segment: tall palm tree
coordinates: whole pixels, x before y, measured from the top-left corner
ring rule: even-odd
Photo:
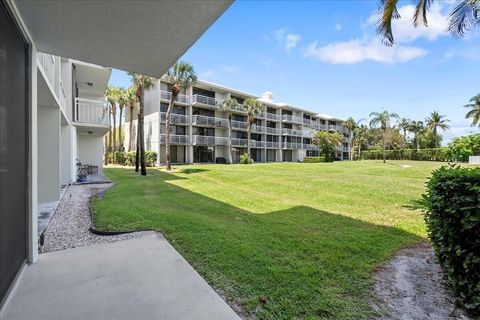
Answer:
[[[134,139],[133,128],[133,111],[136,105],[137,101],[136,91],[135,87],[131,86],[127,91],[127,104],[129,108],[130,112],[129,133],[129,141],[128,150],[129,152],[133,150],[135,145]]]
[[[416,142],[416,148],[418,152],[420,149],[419,136],[421,132],[425,130],[424,123],[421,121],[411,121],[409,128],[409,132],[410,131],[414,133],[414,139]]]
[[[144,127],[144,102],[145,90],[149,90],[155,86],[156,79],[154,78],[135,73],[129,73],[129,77],[130,76],[136,91],[137,100],[139,101],[139,107],[137,124],[137,143],[135,171],[138,172],[139,164],[141,168],[141,175],[146,176],[145,150]]]
[[[368,127],[366,125],[362,124],[355,128],[355,140],[357,144],[358,142],[358,161],[362,160],[361,159],[361,148],[362,144],[365,140],[365,137],[368,131]]]
[[[264,110],[264,106],[261,102],[254,98],[248,98],[244,101],[243,108],[246,110],[247,114],[247,124],[248,122],[247,131],[247,147],[248,163],[251,163],[251,128],[252,126],[255,122],[255,116],[260,113]]]
[[[379,113],[377,112],[373,112],[369,115],[371,118],[370,123],[370,127],[374,128],[379,126],[382,131],[382,147],[383,159],[383,163],[386,163],[386,152],[385,148],[386,144],[386,131],[390,126],[391,117],[392,118],[398,119],[400,117],[395,113],[389,113],[389,112],[385,110]]]
[[[113,123],[115,123],[115,117],[114,119],[113,112],[113,111],[116,107],[116,102],[117,100],[115,87],[109,85],[106,90],[105,92],[105,96],[110,106],[109,111],[108,117],[109,117],[113,116]],[[109,155],[113,152],[112,143],[113,140],[114,132],[112,134],[112,129],[109,130],[108,153]],[[106,163],[110,162],[109,156],[107,156],[107,158]]]
[[[439,147],[439,141],[437,131],[438,133],[438,129],[440,129],[444,131],[449,129],[451,127],[446,123],[451,121],[447,119],[445,115],[440,115],[438,111],[433,111],[429,116],[426,120],[425,119],[427,129],[431,132],[432,132],[436,140],[436,146]]]
[[[127,91],[125,88],[121,87],[119,88],[118,89],[118,97],[119,115],[119,119],[118,136],[119,146],[118,151],[123,151],[122,127],[122,120],[124,107],[126,106],[128,102],[127,97]]]
[[[447,29],[454,37],[461,37],[471,28],[480,26],[480,16],[479,12],[480,8],[480,0],[458,0],[456,6],[450,14],[449,17],[449,25]],[[400,15],[397,9],[398,0],[379,0],[380,6],[380,18],[377,24],[377,32],[387,46],[393,46],[395,43],[392,27],[393,20],[399,19]],[[416,4],[413,19],[413,23],[415,27],[423,24],[426,28],[428,26],[427,15],[431,5],[436,0],[412,0]]]
[[[407,138],[407,134],[409,130],[411,122],[411,120],[405,117],[402,117],[398,119],[397,125],[399,129],[403,131],[403,135],[405,139],[406,142]]]
[[[170,129],[171,115],[173,108],[175,99],[176,99],[180,91],[180,87],[187,87],[193,85],[197,80],[196,74],[192,65],[188,63],[180,61],[174,64],[168,71],[166,75],[166,79],[172,83],[171,95],[169,104],[166,115],[166,161],[167,171],[171,171],[170,150]]]
[[[356,130],[355,130],[358,126],[359,128],[360,123],[366,119],[363,119],[363,118],[357,121],[354,120],[354,118],[350,117],[344,122],[344,125],[349,131],[351,135],[352,144],[351,142],[350,144],[349,157],[352,162],[354,154],[353,156],[354,151],[353,140],[355,140]]]
[[[469,101],[470,103],[463,106],[470,109],[467,113],[466,115],[466,119],[472,118],[472,122],[471,126],[477,126],[477,124],[480,128],[480,93],[470,99]]]
[[[233,98],[229,98],[221,103],[219,106],[219,110],[225,112],[226,112],[228,120],[229,127],[228,128],[228,160],[231,165],[233,163],[232,158],[232,117],[233,113],[232,112],[235,107],[239,105],[237,99]]]

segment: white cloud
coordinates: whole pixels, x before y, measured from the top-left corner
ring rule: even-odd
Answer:
[[[230,73],[235,73],[240,71],[240,68],[235,66],[225,65],[223,66],[222,67],[223,71]]]
[[[428,23],[428,27],[423,26],[423,24],[416,27],[413,24],[413,19],[415,8],[413,5],[407,5],[399,7],[398,10],[401,18],[393,21],[392,26],[394,36],[396,43],[408,43],[420,38],[424,38],[430,41],[434,41],[441,36],[447,36],[450,34],[445,31],[448,26],[448,14],[444,12],[444,8],[440,2],[433,3],[427,16]],[[367,22],[368,25],[375,25],[378,21],[380,16],[378,11],[370,16]]]
[[[343,27],[342,24],[338,23],[336,23],[334,27],[336,31],[338,31],[342,30]]]
[[[277,42],[281,44],[285,49],[288,52],[292,49],[296,47],[298,43],[301,39],[300,35],[291,33],[287,33],[285,30],[281,29],[276,31],[275,32],[275,37],[277,40]]]
[[[354,39],[349,41],[332,43],[326,45],[322,47],[318,47],[318,40],[310,43],[303,57],[309,57],[319,61],[334,64],[350,64],[359,63],[365,61],[374,61],[389,64],[401,63],[425,56],[428,52],[421,48],[416,47],[400,46],[388,47],[380,43],[377,39],[365,40]]]

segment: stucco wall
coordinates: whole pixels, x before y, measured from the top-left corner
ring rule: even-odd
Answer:
[[[82,164],[83,165],[91,165],[98,166],[99,173],[103,173],[103,151],[104,153],[103,144],[103,136],[93,136],[89,135],[77,134],[77,156]]]

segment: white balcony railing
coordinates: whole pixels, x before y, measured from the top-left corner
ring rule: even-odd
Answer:
[[[216,107],[221,102],[219,101],[218,101],[214,98],[209,97],[197,94],[196,94],[192,96],[192,104],[202,104]]]
[[[318,147],[316,145],[312,144],[303,144],[303,149],[308,150],[318,150]]]
[[[60,107],[64,109],[66,106],[66,94],[65,89],[63,85],[62,81],[59,81],[59,99]]]
[[[273,149],[277,149],[281,148],[281,143],[279,142],[274,142],[269,141],[265,142],[265,144],[266,148]]]
[[[189,136],[185,135],[177,135],[171,134],[170,137],[170,143],[173,145],[185,145],[189,144],[190,141]],[[161,144],[165,144],[166,142],[166,136],[165,134],[161,134],[160,138],[160,142]]]
[[[228,143],[228,138],[224,137],[207,136],[197,135],[193,135],[192,138],[192,144],[195,145],[206,145],[210,146],[219,145],[227,145]]]
[[[285,135],[303,136],[302,135],[302,130],[290,129],[285,128],[282,130],[282,134]]]
[[[302,143],[283,142],[283,148],[286,149],[301,149],[302,147]]]
[[[282,120],[285,121],[297,123],[303,123],[303,119],[304,118],[291,115],[282,115]]]
[[[37,55],[37,59],[39,64],[42,68],[48,81],[52,88],[54,88],[55,74],[55,57],[49,54],[38,52]]]
[[[249,123],[240,121],[232,120],[232,128],[239,129],[247,129],[248,125],[248,124]]]
[[[104,126],[110,126],[110,111],[109,106],[100,101],[91,100],[76,98],[75,101],[75,122],[81,123],[85,123]]]
[[[266,127],[257,125],[254,124],[252,127],[252,132],[259,133],[265,133],[266,131]]]
[[[189,117],[189,116],[178,114],[171,113],[171,124],[190,124]],[[160,115],[160,120],[161,122],[165,122],[166,120],[166,114],[165,112],[161,112]]]
[[[269,120],[271,120],[280,121],[282,118],[282,116],[280,115],[267,112],[265,112],[265,118]]]
[[[273,134],[277,135],[281,134],[282,130],[278,128],[264,127],[266,128],[265,131],[267,134]]]
[[[192,116],[192,125],[212,126],[213,127],[228,127],[228,120],[226,119],[212,117],[200,115],[196,115]]]
[[[191,103],[190,102],[190,100],[189,96],[182,94],[178,94],[175,100],[175,102],[187,104]],[[165,91],[166,90],[161,90],[160,92],[160,96],[162,100],[170,101],[171,97],[171,92]]]

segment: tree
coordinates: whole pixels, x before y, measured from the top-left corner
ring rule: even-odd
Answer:
[[[407,134],[409,130],[411,122],[411,120],[405,117],[402,117],[398,120],[397,125],[400,130],[402,130],[405,141],[407,141]]]
[[[414,139],[416,146],[417,151],[421,150],[420,149],[419,135],[424,131],[424,123],[421,121],[411,121],[409,128],[409,132],[410,130],[413,134],[414,132]]]
[[[468,104],[464,105],[465,108],[469,108],[470,109],[467,113],[466,115],[466,119],[472,118],[472,122],[471,126],[479,126],[480,128],[480,93],[470,99]]]
[[[360,123],[366,119],[360,119],[359,121],[355,121],[352,117],[349,117],[344,123],[344,125],[349,131],[352,137],[352,143],[350,144],[350,148],[349,153],[351,162],[353,160],[353,156],[354,150],[353,141],[355,138],[356,130],[355,130],[358,126],[359,128]]]
[[[129,141],[128,152],[133,151],[135,145],[134,141],[133,128],[133,111],[137,102],[136,89],[132,85],[127,91],[127,104],[129,107],[130,112],[129,133]]]
[[[332,162],[335,155],[335,151],[336,147],[340,147],[343,142],[343,135],[337,131],[333,132],[325,131],[317,131],[314,136],[312,140],[313,144],[317,145],[319,149],[319,153],[323,155],[326,162]]]
[[[445,115],[440,115],[438,111],[433,111],[425,121],[427,129],[431,132],[433,133],[434,137],[438,140],[436,144],[436,148],[437,147],[441,146],[439,144],[440,139],[438,139],[438,129],[440,129],[444,131],[449,129],[451,127],[446,123],[451,121],[447,119]]]
[[[137,124],[137,137],[136,160],[136,172],[138,172],[138,168],[140,163],[141,171],[141,175],[146,176],[145,150],[144,127],[144,102],[145,90],[149,90],[155,86],[156,79],[151,77],[146,76],[135,73],[129,73],[130,76],[136,91],[137,100],[139,101],[139,107]]]
[[[372,119],[370,121],[370,127],[374,128],[379,126],[382,131],[382,146],[383,158],[383,162],[386,163],[386,154],[385,150],[386,140],[386,131],[390,126],[390,122],[391,118],[395,118],[398,119],[399,117],[397,114],[393,113],[389,113],[389,112],[385,110],[379,113],[377,112],[373,112],[369,115]]]
[[[480,0],[459,0],[456,6],[450,14],[449,19],[449,25],[447,29],[454,37],[461,37],[471,28],[480,26],[480,16],[479,12],[480,8]],[[385,44],[392,47],[395,43],[392,27],[393,20],[399,19],[400,15],[397,9],[398,0],[380,0],[380,17],[377,26],[377,33]],[[422,24],[426,27],[428,27],[427,15],[431,5],[436,0],[412,0],[416,4],[413,19],[414,26],[417,27]]]
[[[365,137],[368,131],[368,127],[366,125],[362,124],[359,126],[358,126],[354,129],[355,133],[354,140],[358,145],[358,161],[362,160],[361,159],[362,142],[363,144],[365,141]]]
[[[166,115],[166,161],[167,171],[171,171],[170,150],[170,129],[171,115],[173,108],[175,99],[176,99],[180,91],[180,87],[187,87],[193,85],[197,80],[194,69],[192,65],[188,63],[180,61],[174,64],[168,71],[166,75],[166,79],[171,82],[172,86],[170,100]]]
[[[247,147],[248,163],[251,163],[251,128],[252,126],[255,122],[255,116],[260,113],[264,110],[264,106],[261,102],[254,98],[248,98],[244,101],[243,108],[246,110],[247,114],[247,124],[248,122],[247,131]]]
[[[115,118],[113,115],[114,109],[116,109],[116,102],[117,100],[115,87],[109,85],[106,90],[105,92],[105,96],[110,106],[109,111],[109,117],[113,116],[113,122],[115,125]],[[112,135],[112,129],[110,129],[109,132],[108,153],[109,154],[111,154],[115,146],[114,144],[112,149],[112,144],[114,131]],[[106,163],[110,162],[109,156],[107,156]]]
[[[221,103],[219,106],[219,110],[225,112],[226,112],[227,115],[229,128],[228,129],[228,160],[231,165],[233,163],[232,158],[232,117],[233,113],[232,112],[235,107],[239,105],[237,99],[233,98],[229,98]]]
[[[127,91],[125,88],[121,87],[119,88],[118,89],[118,94],[119,118],[118,138],[119,144],[119,151],[123,151],[122,126],[122,122],[123,112],[124,107],[127,105],[128,100],[127,95]]]

